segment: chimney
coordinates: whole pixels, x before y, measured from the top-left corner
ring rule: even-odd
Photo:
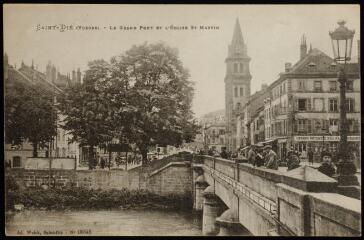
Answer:
[[[266,84],[262,84],[261,86],[261,90],[266,90],[268,87],[268,85]]]
[[[76,71],[74,70],[72,70],[72,81],[75,82],[76,82]]]
[[[80,83],[81,83],[81,73],[80,68],[78,68],[77,73],[77,82]]]
[[[56,66],[52,66],[51,71],[51,78],[53,84],[54,82],[55,84],[56,80],[57,74],[56,76],[57,71],[55,67]]]
[[[48,63],[46,67],[46,79],[48,82],[52,82],[52,70],[51,61],[48,61]]]
[[[304,34],[301,39],[300,52],[300,60],[302,60],[307,54],[307,49],[306,38]]]
[[[293,65],[289,62],[285,63],[285,72],[289,72],[291,70],[292,66]]]

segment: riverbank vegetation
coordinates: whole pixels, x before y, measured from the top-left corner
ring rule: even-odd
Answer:
[[[26,209],[35,208],[51,210],[52,209],[58,210],[69,209],[125,209],[138,209],[142,208],[155,209],[191,209],[191,199],[188,197],[183,197],[175,195],[161,196],[154,194],[146,190],[130,190],[126,189],[116,190],[117,189],[104,190],[100,189],[96,190],[77,187],[59,189],[55,189],[51,188],[46,190],[39,188],[32,188],[11,190],[7,191],[6,198],[6,204],[7,210],[12,210],[15,204],[23,204]]]

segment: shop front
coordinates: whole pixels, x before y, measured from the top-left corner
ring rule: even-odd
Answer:
[[[320,163],[321,161],[321,151],[326,150],[332,154],[334,163],[337,159],[337,153],[339,148],[340,136],[334,136],[331,135],[327,136],[294,136],[292,144],[297,151],[301,153],[301,159],[307,159],[307,152],[312,149],[314,158],[313,161]],[[349,147],[348,151],[352,154],[355,161],[355,165],[360,169],[360,136],[348,136],[347,138]]]

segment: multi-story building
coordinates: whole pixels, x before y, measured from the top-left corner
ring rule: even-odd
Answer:
[[[225,130],[225,121],[224,110],[219,110],[204,115],[200,120],[199,123],[202,127],[202,133],[200,137],[203,139],[203,143],[205,150],[210,149],[215,150],[221,152],[222,149],[226,147]]]
[[[61,75],[52,64],[49,62],[46,69],[46,73],[42,73],[36,69],[32,62],[32,66],[27,66],[22,62],[21,67],[17,69],[9,64],[7,55],[5,53],[4,62],[4,81],[10,81],[15,78],[29,84],[33,84],[35,82],[40,83],[55,93],[55,101],[57,101],[57,95],[63,92],[62,88],[63,88],[72,82],[81,81],[81,73],[79,69],[76,76],[75,74],[72,80],[69,76]],[[43,148],[39,147],[38,152],[38,157],[45,157],[50,155],[53,157],[62,157],[75,158],[78,163],[80,156],[79,147],[76,142],[70,143],[69,141],[71,137],[65,130],[60,127],[60,125],[64,118],[63,114],[58,114],[57,127],[57,133],[52,144],[51,149]],[[24,162],[28,157],[32,157],[33,145],[27,141],[24,141],[20,146],[14,146],[9,143],[5,143],[5,159],[10,161],[12,167],[24,167]]]
[[[268,90],[268,85],[263,84],[260,90],[249,96],[247,103],[241,108],[236,110],[235,114],[236,120],[236,130],[237,148],[243,147],[263,141],[265,140],[264,133],[265,130],[264,125],[264,117],[263,113],[264,105],[264,100],[269,94]]]
[[[311,48],[307,51],[306,39],[303,36],[300,48],[300,60],[293,66],[287,62],[285,66],[285,72],[280,74],[279,78],[269,86],[270,96],[265,99],[264,109],[265,123],[265,139],[277,141],[279,157],[284,157],[287,148],[292,146],[301,153],[304,158],[306,156],[308,149],[312,149],[315,153],[320,153],[323,149],[327,149],[334,153],[338,150],[339,136],[339,100],[340,96],[339,89],[339,84],[337,80],[337,74],[339,67],[332,58],[328,56],[320,50]],[[359,63],[349,63],[347,66],[347,76],[349,80],[347,86],[346,99],[347,97],[347,116],[349,127],[349,134],[348,139],[350,147],[350,151],[355,151],[358,155],[360,151],[360,90],[359,67]]]
[[[250,94],[250,88],[251,76],[249,68],[250,57],[247,54],[247,47],[244,42],[238,18],[236,22],[234,31],[232,41],[228,48],[228,56],[225,61],[226,63],[225,90],[225,101],[226,133],[226,144],[228,151],[235,151],[237,147],[237,141],[236,137],[237,133],[236,122],[236,116],[235,118],[236,111],[240,111],[240,108],[245,105]]]

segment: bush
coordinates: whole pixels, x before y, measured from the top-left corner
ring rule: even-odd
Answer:
[[[130,190],[124,189],[118,190],[114,189],[110,190],[91,190],[79,187],[73,188],[70,187],[62,189],[50,189],[44,190],[40,188],[30,188],[22,190],[10,191],[6,196],[6,203],[7,209],[11,209],[14,204],[24,204],[24,206],[28,208],[33,207],[37,208],[42,207],[49,209],[62,209],[66,208],[79,209],[108,209],[128,206],[153,205],[158,206],[162,205],[169,208],[186,208],[191,206],[191,199],[173,195],[162,197],[145,190]]]

